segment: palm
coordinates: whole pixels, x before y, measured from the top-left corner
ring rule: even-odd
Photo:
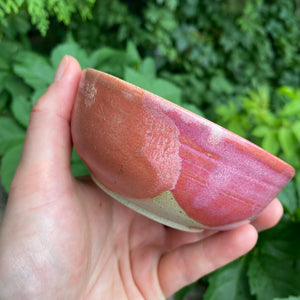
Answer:
[[[77,186],[79,199],[83,207],[83,212],[78,219],[78,224],[84,225],[87,230],[85,233],[90,239],[83,241],[85,248],[83,252],[85,259],[83,272],[87,280],[86,284],[83,290],[84,299],[160,299],[162,296],[156,275],[156,268],[158,259],[165,242],[164,231],[163,226],[133,212],[106,195],[89,180],[83,182],[79,181]],[[82,240],[82,233],[77,237]]]
[[[185,242],[199,239],[199,234],[187,234],[166,228],[162,225],[152,221],[130,210],[109,197],[101,191],[91,182],[80,182],[79,186],[82,192],[83,197],[87,196],[88,201],[84,201],[84,204],[88,219],[92,243],[89,248],[89,256],[92,267],[88,275],[89,281],[85,291],[86,295],[97,297],[101,295],[106,299],[159,299],[163,298],[159,281],[158,273],[160,260],[163,254]]]

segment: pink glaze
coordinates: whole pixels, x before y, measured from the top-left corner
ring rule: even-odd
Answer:
[[[148,199],[170,190],[179,205],[189,217],[207,227],[229,228],[234,223],[242,223],[255,217],[278,193],[294,174],[293,168],[274,156],[251,143],[213,123],[146,91],[104,73],[88,69],[83,74],[72,118],[72,132],[75,148],[95,177],[104,187],[122,196],[135,199]]]
[[[274,199],[285,184],[290,180],[294,173],[292,168],[277,158],[251,143],[207,120],[191,113],[184,114],[174,106],[165,107],[166,103],[160,104],[161,100],[152,95],[147,95],[147,101],[151,101],[153,106],[160,106],[164,108],[165,114],[173,120],[180,132],[179,140],[181,144],[179,154],[182,160],[181,174],[172,192],[178,203],[191,218],[208,227],[215,227],[242,221],[257,215],[270,201]]]

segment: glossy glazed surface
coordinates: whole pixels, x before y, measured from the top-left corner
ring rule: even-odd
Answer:
[[[80,85],[72,117],[72,133],[75,149],[89,168],[96,182],[116,199],[129,206],[127,202],[134,204],[131,208],[144,207],[142,213],[149,216],[168,225],[185,230],[192,230],[205,227],[225,229],[254,218],[279,192],[294,174],[293,168],[279,159],[244,139],[213,123],[155,95],[107,74],[87,68],[84,72]],[[168,215],[171,206],[175,212]],[[158,197],[160,205],[156,209],[157,201]],[[174,202],[177,208],[168,204]]]

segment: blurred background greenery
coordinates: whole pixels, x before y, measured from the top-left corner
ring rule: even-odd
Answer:
[[[278,226],[261,234],[257,246],[246,256],[203,278],[174,295],[175,299],[236,300],[252,299],[256,300],[300,299],[300,93],[300,0],[294,0],[139,0],[0,0],[0,137],[1,179],[3,186],[8,193],[11,179],[19,159],[29,118],[31,107],[51,82],[60,59],[66,54],[75,55],[83,68],[90,67],[105,71],[147,89],[219,124],[250,140],[293,165],[296,170],[296,176],[278,196],[285,208],[284,217]],[[72,169],[75,175],[85,174],[87,170],[74,151],[72,158]]]

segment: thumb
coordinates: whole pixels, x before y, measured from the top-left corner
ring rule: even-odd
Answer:
[[[70,128],[70,123],[72,110],[76,95],[81,74],[81,69],[79,64],[72,56],[66,56],[62,59],[55,76],[54,81],[43,96],[37,101],[32,110],[29,124],[26,136],[22,155],[17,172],[21,170],[25,171],[25,175],[29,171],[36,172],[38,177],[41,175],[39,171],[45,174],[61,174],[70,168],[70,161],[72,146]]]

